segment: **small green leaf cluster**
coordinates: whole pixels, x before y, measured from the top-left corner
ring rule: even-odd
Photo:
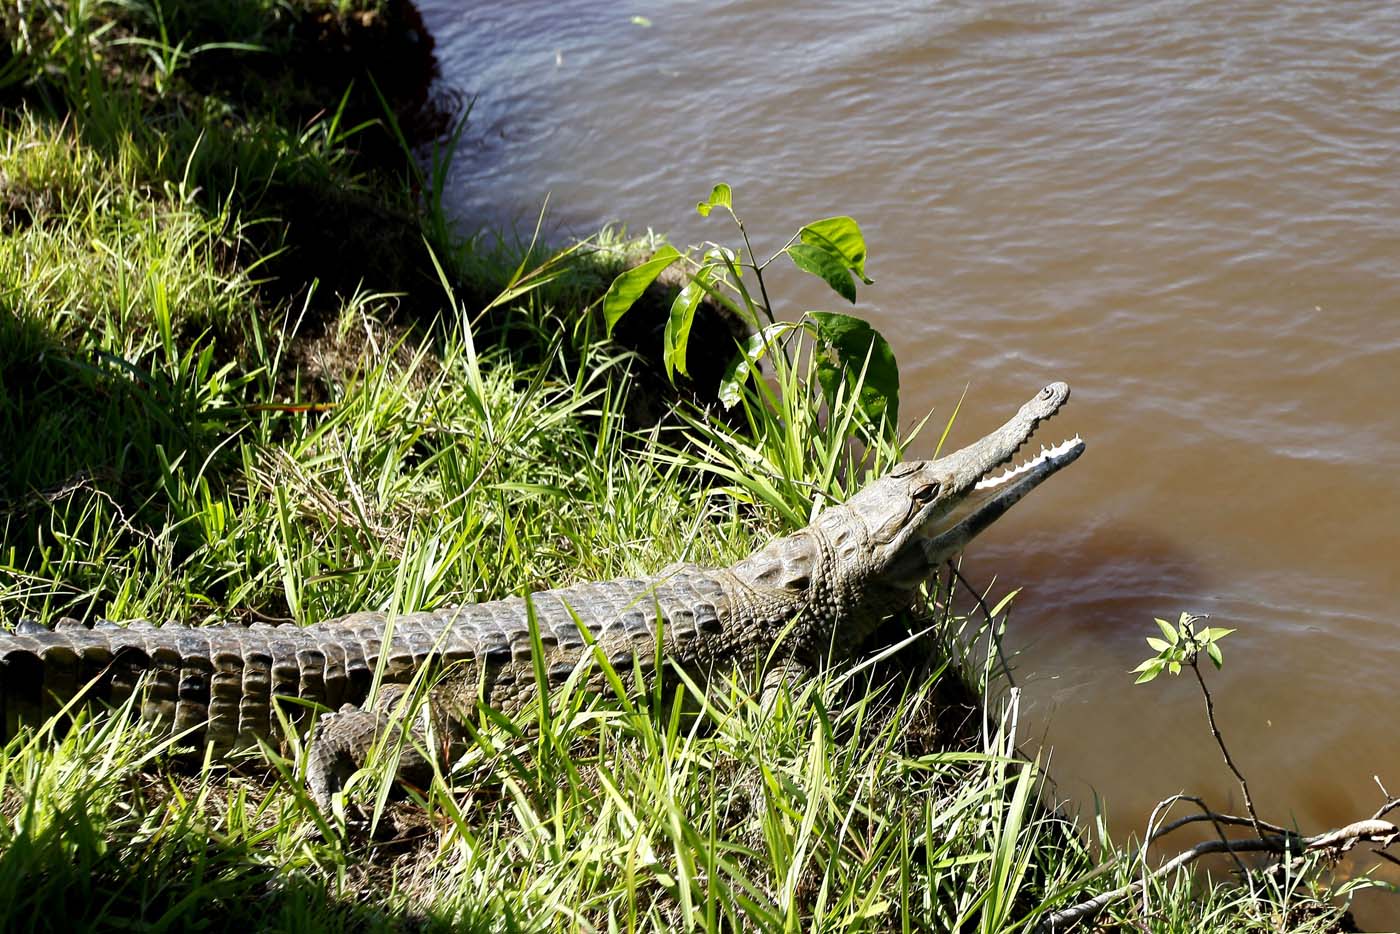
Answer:
[[[1196,629],[1196,624],[1209,617],[1183,611],[1175,625],[1158,617],[1154,620],[1165,638],[1148,637],[1146,641],[1158,654],[1145,660],[1131,671],[1140,674],[1135,683],[1145,683],[1153,680],[1165,670],[1174,675],[1179,674],[1183,664],[1194,665],[1201,652],[1205,652],[1217,669],[1223,667],[1223,657],[1218,642],[1236,630],[1212,626]]]
[[[814,340],[819,351],[816,376],[829,401],[836,398],[842,388],[858,397],[863,422],[868,426],[897,424],[899,376],[891,346],[868,322],[849,314],[808,310],[796,324],[776,321],[762,276],[767,267],[785,254],[798,269],[818,277],[849,303],[856,301],[856,280],[872,285],[864,269],[868,250],[857,222],[848,216],[829,217],[803,226],[779,251],[762,263],[754,257],[743,222],[734,210],[732,187],[721,182],[696,208],[706,218],[718,208],[728,213],[738,227],[745,247],[739,251],[710,242],[698,257],[666,244],[645,261],[616,277],[603,300],[604,319],[609,333],[664,270],[680,264],[684,270],[685,283],[671,304],[663,336],[663,359],[668,379],[687,375],[687,348],[692,325],[700,302],[707,297],[748,324],[754,331],[730,362],[719,389],[719,400],[728,409],[739,403],[745,384],[758,373],[762,358],[801,332]],[[751,272],[754,288],[744,277]]]

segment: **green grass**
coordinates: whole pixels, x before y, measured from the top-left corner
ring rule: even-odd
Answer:
[[[450,236],[432,193],[415,206],[410,185],[424,180],[364,141],[399,136],[388,117],[366,123],[370,90],[331,88],[312,117],[287,65],[299,26],[323,14],[390,16],[393,4],[249,3],[38,3],[7,10],[0,88],[11,105],[0,120],[0,621],[55,617],[310,621],[362,609],[408,610],[503,597],[534,588],[652,571],[675,560],[724,565],[852,491],[901,456],[897,439],[855,444],[855,407],[845,395],[826,407],[804,354],[744,398],[733,428],[681,406],[660,428],[641,428],[634,414],[650,363],[599,336],[597,302],[626,256],[655,246],[608,235],[564,253]],[[413,926],[500,930],[1030,930],[1041,913],[1133,878],[1138,865],[1104,838],[1094,843],[1042,802],[1044,773],[1017,753],[1012,707],[985,718],[957,705],[995,693],[980,658],[985,622],[948,615],[936,586],[923,613],[888,626],[899,652],[805,682],[769,713],[753,704],[752,672],[675,697],[644,691],[563,692],[512,719],[482,711],[480,738],[415,801],[386,803],[391,747],[351,787],[372,828],[314,810],[296,777],[298,737],[230,764],[193,767],[131,717],[79,714],[72,728],[26,731],[0,750],[0,925],[7,929],[248,927],[318,931]],[[1109,910],[1104,920],[1162,931],[1328,929],[1305,879],[1261,893],[1182,876]],[[234,93],[200,68],[220,55],[260,58],[255,81]],[[1107,871],[1081,882],[1102,854],[1117,854]]]

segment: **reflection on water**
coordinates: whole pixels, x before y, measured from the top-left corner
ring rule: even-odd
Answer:
[[[1370,711],[1396,707],[1400,592],[1400,421],[1392,402],[1400,393],[1400,7],[1392,2],[1093,2],[810,4],[731,0],[704,3],[424,2],[447,82],[476,99],[450,192],[461,218],[529,228],[546,194],[559,233],[588,233],[607,220],[668,230],[681,243],[733,235],[716,216],[703,221],[689,209],[717,180],[731,183],[761,252],[816,217],[849,212],[864,224],[876,285],[862,289],[860,310],[889,336],[902,364],[906,414],[949,410],[969,391],[952,441],[976,438],[1049,378],[1070,380],[1076,397],[1052,431],[1082,432],[1088,454],[974,546],[969,571],[1022,588],[1012,625],[1027,702],[1022,723],[1051,747],[1060,787],[1089,803],[1092,787],[1108,799],[1116,828],[1138,829],[1156,799],[1189,788],[1225,802],[1232,791],[1204,727],[1194,686],[1182,680],[1133,689],[1126,671],[1145,655],[1151,618],[1194,609],[1240,631],[1225,644],[1229,665],[1215,680],[1223,725],[1263,804],[1312,828],[1371,811],[1374,773],[1400,788],[1400,746],[1376,736]],[[837,300],[792,274],[773,290],[788,315]]]

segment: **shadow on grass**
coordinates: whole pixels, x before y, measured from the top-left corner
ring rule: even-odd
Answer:
[[[440,308],[442,288],[425,246],[416,173],[405,146],[439,138],[453,119],[451,109],[429,95],[436,68],[431,40],[408,0],[377,4],[375,12],[338,12],[334,3],[271,4],[264,0],[171,0],[159,5],[110,10],[81,27],[88,33],[62,41],[63,24],[39,18],[30,31],[56,34],[10,68],[20,73],[6,78],[5,98],[71,124],[84,143],[108,157],[136,153],[140,185],[173,186],[193,196],[211,218],[228,212],[252,223],[244,233],[253,252],[239,261],[257,265],[264,304],[310,299],[304,316],[309,329],[339,309],[338,300],[358,292],[403,293],[410,307]],[[443,254],[449,244],[433,244]]]
[[[349,879],[348,889],[363,889],[363,896],[340,898],[301,868],[279,866],[241,836],[231,839],[223,829],[188,825],[172,812],[168,820],[149,813],[142,828],[131,836],[118,836],[92,819],[80,794],[71,807],[34,832],[26,832],[9,839],[0,857],[0,924],[5,931],[162,930],[357,931],[499,931],[499,921],[485,913],[468,916],[413,912],[373,903],[391,893],[394,880]]]
[[[299,347],[325,339],[352,295],[392,296],[382,306],[400,327],[422,328],[449,311],[434,255],[448,272],[456,298],[468,309],[485,307],[503,287],[514,263],[497,268],[465,258],[477,247],[454,231],[423,186],[427,180],[407,149],[442,137],[453,118],[451,105],[431,96],[436,67],[430,37],[409,0],[367,4],[364,11],[329,3],[272,4],[265,0],[170,0],[154,8],[129,8],[116,16],[100,56],[86,56],[83,42],[56,43],[48,61],[29,62],[28,102],[71,124],[84,143],[110,158],[124,155],[139,165],[137,183],[179,190],[212,218],[227,216],[242,222],[228,264],[254,275],[261,318],[269,324],[287,317],[296,321]],[[638,355],[628,422],[639,428],[657,423],[680,398],[710,405],[744,327],[703,305],[691,330],[691,378],[674,388],[664,374],[661,334],[680,283],[656,284],[614,335],[617,345]],[[607,289],[607,258],[579,255],[577,280],[600,279],[592,289],[534,296],[484,320],[478,342],[502,341],[520,358],[553,347],[552,336],[538,334],[540,311],[520,306],[555,302],[565,317],[585,315]],[[220,357],[233,359],[241,335],[228,333]]]
[[[227,470],[236,468],[236,450],[223,443],[247,424],[246,410],[209,397],[214,390],[191,354],[187,371],[145,370],[117,356],[65,342],[40,321],[0,302],[0,537],[7,551],[4,564],[43,574],[44,567],[63,567],[64,588],[101,604],[116,584],[103,557],[135,548],[150,549],[161,535],[161,546],[179,550],[196,530],[174,511],[189,497],[166,495],[167,488],[203,476],[217,490]]]

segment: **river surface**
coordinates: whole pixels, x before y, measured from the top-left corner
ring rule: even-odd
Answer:
[[[1117,836],[1139,833],[1155,801],[1184,789],[1237,809],[1239,797],[1207,730],[1198,686],[1188,676],[1134,688],[1128,670],[1147,656],[1153,617],[1197,611],[1230,628],[1224,672],[1210,674],[1222,728],[1263,812],[1311,832],[1369,815],[1382,799],[1372,776],[1400,792],[1400,202],[1400,2],[1104,2],[792,3],[755,0],[632,3],[422,0],[447,87],[475,100],[450,181],[451,210],[464,221],[532,230],[545,196],[555,241],[613,222],[667,232],[678,245],[738,240],[725,218],[699,218],[692,207],[717,181],[727,182],[763,256],[807,220],[853,214],[869,240],[871,276],[856,308],[888,336],[901,364],[905,420],[934,407],[938,425],[967,391],[951,442],[967,442],[996,425],[1049,379],[1069,380],[1075,397],[1042,441],[1082,432],[1088,451],[969,549],[968,574],[997,593],[1019,586],[1008,634],[1022,691],[1021,732],[1046,749],[1060,791],[1088,809],[1101,794]],[[769,284],[781,314],[843,305],[825,286],[788,271]],[[1367,899],[1362,922],[1400,924],[1400,898]]]

